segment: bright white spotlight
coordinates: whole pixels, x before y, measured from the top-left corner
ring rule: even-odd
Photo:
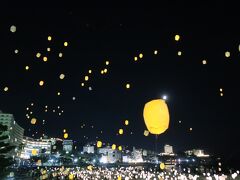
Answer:
[[[164,99],[162,100],[167,100],[167,96],[165,95],[164,94],[162,98]]]

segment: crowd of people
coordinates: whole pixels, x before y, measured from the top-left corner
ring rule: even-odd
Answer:
[[[91,165],[85,168],[81,167],[68,168],[60,167],[52,167],[40,168],[30,171],[30,175],[33,179],[48,180],[46,179],[56,180],[60,179],[61,180],[81,179],[86,180],[115,180],[113,179],[120,180],[129,180],[133,179],[146,180],[204,180],[202,179],[210,180],[223,180],[236,179],[240,179],[239,171],[237,171],[227,175],[223,174],[217,174],[203,173],[199,175],[194,174],[190,172],[179,172],[173,169],[169,171],[160,171],[153,168],[146,169],[142,168],[131,167],[113,167],[109,168],[105,167],[93,167]]]

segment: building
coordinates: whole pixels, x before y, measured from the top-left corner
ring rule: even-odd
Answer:
[[[73,140],[63,140],[63,144],[62,142],[63,147],[63,151],[67,152],[65,153],[72,152],[73,148]]]
[[[89,153],[87,154],[94,153],[94,146],[88,145],[84,146],[83,147],[83,153]]]
[[[164,153],[167,154],[173,154],[173,147],[167,144],[164,146]]]
[[[2,125],[6,125],[8,129],[7,131],[2,134],[5,135],[9,137],[9,139],[3,141],[6,143],[9,143],[10,145],[18,147],[22,142],[23,140],[24,129],[18,125],[14,119],[14,116],[11,114],[3,113],[1,110],[0,113],[0,122]]]
[[[141,149],[136,149],[134,146],[133,149],[132,154],[132,158],[131,162],[133,162],[137,163],[138,161],[138,163],[143,162],[143,150]]]
[[[206,154],[204,150],[200,149],[191,149],[193,150],[189,150],[185,151],[186,155],[190,155],[188,156],[194,155],[198,157],[209,157],[209,154]]]
[[[100,163],[113,163],[120,162],[121,160],[121,152],[115,149],[114,151],[110,146],[105,146],[107,147],[101,148],[98,149],[98,153],[102,155],[102,157],[100,159]]]
[[[28,137],[24,137],[23,140],[23,147],[20,154],[20,158],[26,159],[30,159],[31,156],[38,156],[42,154],[51,154],[51,150],[52,144],[54,141],[50,139],[35,139]]]

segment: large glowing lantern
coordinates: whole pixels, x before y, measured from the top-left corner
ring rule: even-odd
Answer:
[[[67,139],[68,137],[68,133],[64,133],[64,139]]]
[[[102,142],[101,141],[97,141],[97,147],[100,148],[102,147]]]
[[[119,129],[119,134],[122,135],[123,133],[123,129]]]
[[[160,163],[160,168],[161,170],[165,169],[165,164],[164,163]]]
[[[125,125],[129,125],[129,121],[127,120],[125,120]]]
[[[32,118],[31,120],[31,124],[34,124],[32,125],[36,124],[37,120],[36,118]]]
[[[169,114],[168,107],[164,100],[160,99],[155,99],[157,100],[153,100],[145,104],[143,114],[145,123],[147,128],[150,133],[158,135],[164,132],[168,129],[169,125]]]
[[[112,150],[115,150],[116,148],[116,144],[113,144],[112,146]]]

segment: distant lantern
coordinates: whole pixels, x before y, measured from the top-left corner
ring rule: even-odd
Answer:
[[[126,84],[126,88],[129,89],[130,88],[130,84]]]
[[[62,80],[66,77],[65,76],[64,74],[60,74],[59,78]]]
[[[32,150],[32,155],[35,156],[37,155],[37,150],[35,149]]]
[[[34,124],[32,125],[36,124],[37,120],[36,118],[32,118],[31,120],[31,124]]]
[[[45,57],[43,57],[43,61],[46,62],[48,61],[48,59],[45,55]]]
[[[29,70],[29,66],[25,66],[25,70]]]
[[[113,144],[112,146],[112,150],[115,150],[116,148],[116,144]]]
[[[4,87],[4,91],[6,92],[10,89],[8,87]]]
[[[52,39],[52,37],[50,36],[48,36],[48,41],[51,41]]]
[[[76,97],[72,97],[72,100],[75,101],[76,99]]]
[[[15,49],[14,53],[15,52],[16,55],[19,51],[18,50],[18,49]]]
[[[150,133],[158,135],[165,132],[168,129],[169,125],[169,114],[168,107],[165,100],[160,99],[156,99],[146,103],[144,107],[143,113],[144,119],[145,124],[147,128]]]
[[[179,50],[177,54],[179,55],[177,56],[179,56],[183,55],[182,54],[181,50],[180,52]]]
[[[59,92],[57,92],[57,95],[60,96],[62,94]]]
[[[190,128],[189,130],[192,131],[194,129]]]
[[[68,46],[68,42],[64,42],[64,46],[67,47]]]
[[[226,58],[230,57],[230,52],[228,51],[225,52],[225,57],[228,57]]]
[[[41,80],[39,83],[40,86],[43,86],[44,85],[44,81]]]
[[[105,71],[101,70],[101,74],[104,74],[104,72]]]
[[[36,56],[38,58],[40,58],[41,54],[42,53],[37,53]]]
[[[158,53],[157,49],[156,51],[155,49],[154,54],[157,55]]]
[[[220,93],[220,96],[223,96],[223,93]]]
[[[106,61],[105,64],[108,65],[109,65],[109,61]]]
[[[16,32],[16,26],[12,25],[10,28],[10,30],[12,33]]]
[[[63,53],[59,53],[58,57],[59,55],[59,57],[63,57]]]
[[[89,70],[88,73],[91,74],[92,72],[92,70]]]
[[[64,139],[67,139],[68,137],[68,133],[64,133]]]
[[[165,164],[164,163],[160,163],[160,168],[161,170],[165,169]]]
[[[138,57],[134,57],[134,61],[137,61],[138,59]]]
[[[148,136],[149,135],[149,131],[145,130],[144,131],[144,136]]]
[[[92,87],[87,88],[90,90],[88,91],[92,91]]]
[[[175,41],[179,41],[180,39],[180,35],[175,35]]]
[[[139,55],[140,60],[142,57],[143,59],[143,54],[141,52]]]
[[[127,120],[125,120],[125,125],[129,125],[129,121]]]
[[[47,51],[50,52],[51,50],[51,48],[47,48]]]
[[[224,91],[222,90],[224,89],[220,88],[220,92]]]
[[[82,88],[84,85],[84,83],[81,83]]]
[[[89,77],[87,76],[85,76],[85,81],[88,81],[89,79]]]
[[[122,151],[122,146],[118,146],[118,150],[121,151]]]
[[[122,135],[123,133],[123,129],[119,129],[119,134]]]
[[[107,69],[105,67],[104,72],[105,73],[107,73]]]
[[[207,60],[202,60],[202,64],[205,65],[207,64]]]
[[[68,180],[73,180],[74,178],[74,174],[69,174],[68,178],[70,179]]]
[[[97,147],[100,148],[102,147],[102,142],[101,141],[97,141]]]

